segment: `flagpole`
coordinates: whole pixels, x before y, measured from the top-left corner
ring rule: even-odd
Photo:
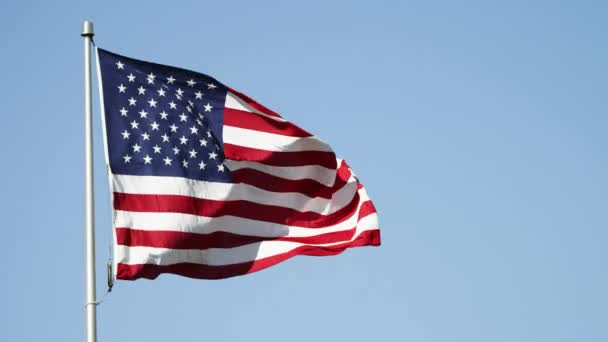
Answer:
[[[85,20],[82,25],[81,35],[84,40],[84,77],[85,131],[85,217],[86,273],[86,339],[87,342],[96,342],[96,292],[95,285],[96,281],[95,276],[95,242],[94,219],[94,196],[93,173],[92,104],[91,61],[91,48],[92,38],[94,34],[93,22]]]

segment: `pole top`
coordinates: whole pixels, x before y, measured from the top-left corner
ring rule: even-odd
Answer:
[[[94,36],[94,31],[93,22],[86,20],[84,20],[82,25],[82,29],[81,36],[86,37],[90,37]]]

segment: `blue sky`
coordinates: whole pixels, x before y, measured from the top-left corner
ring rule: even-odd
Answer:
[[[167,275],[153,281],[119,282],[98,311],[99,341],[332,341],[608,341],[608,249],[608,44],[608,6],[602,1],[418,2],[324,2],[80,1],[5,3],[0,14],[2,130],[2,192],[3,234],[0,321],[0,341],[84,340],[83,126],[81,21],[86,18],[95,21],[97,45],[122,54],[204,72],[249,95],[330,143],[358,174],[375,203],[380,216],[383,241],[381,248],[359,248],[331,258],[298,257],[259,273],[221,281],[201,281]],[[95,98],[98,292],[103,294],[110,233],[109,197],[103,164],[98,102]]]

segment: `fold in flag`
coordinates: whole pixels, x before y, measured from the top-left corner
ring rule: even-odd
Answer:
[[[105,131],[106,158],[109,165],[113,207],[115,277],[119,279],[155,278],[162,273],[171,273],[193,278],[216,279],[246,274],[261,270],[297,255],[325,256],[338,254],[350,247],[381,244],[376,211],[365,190],[345,161],[337,159],[329,145],[243,94],[206,75],[188,70],[137,60],[97,48],[98,66]]]

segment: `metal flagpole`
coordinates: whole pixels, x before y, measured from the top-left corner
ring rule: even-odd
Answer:
[[[92,104],[91,61],[91,48],[92,38],[94,34],[93,23],[90,21],[84,20],[82,27],[81,35],[84,39],[84,77],[85,85],[84,89],[85,117],[85,215],[86,271],[86,342],[96,342],[96,292],[95,285],[96,281],[95,276],[95,242],[94,219],[94,196],[93,173]]]

